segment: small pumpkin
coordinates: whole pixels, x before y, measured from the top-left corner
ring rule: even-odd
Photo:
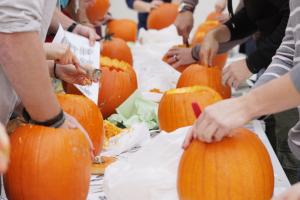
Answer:
[[[90,149],[89,144],[83,133],[76,129],[57,129],[45,127],[28,125],[23,125],[15,130],[10,137],[11,145],[12,148],[9,168],[4,177],[4,181],[5,189],[8,199],[19,200],[48,200],[61,199],[84,200],[87,198],[90,182],[91,160]]]
[[[163,3],[157,8],[156,8],[150,12],[150,13],[147,20],[147,28],[149,29],[153,29],[160,30],[169,26],[173,24],[175,21],[178,14],[178,5],[171,3]]]
[[[128,63],[132,66],[133,64],[133,57],[131,51],[129,47],[125,41],[119,38],[115,38],[110,35],[106,35],[103,44],[103,48],[101,54],[102,57],[107,57],[112,59],[116,59],[120,61],[124,61]]]
[[[202,66],[198,64],[190,65],[186,70],[185,69],[181,75],[177,84],[177,88],[194,86],[198,85],[207,86],[213,89],[219,93],[224,99],[230,98],[231,96],[231,89],[228,85],[224,86],[222,83],[222,74],[221,70],[216,67],[208,67]]]
[[[113,35],[114,37],[123,39],[124,41],[129,42],[136,42],[137,38],[137,24],[135,21],[127,19],[116,19],[109,21],[107,25],[108,33]]]
[[[180,200],[197,200],[201,199],[212,200],[233,200],[231,199],[240,200],[250,199],[253,200],[268,200],[272,197],[274,186],[274,175],[271,160],[267,151],[264,145],[256,135],[250,131],[244,128],[233,130],[234,137],[226,138],[223,141],[209,144],[196,140],[195,139],[182,155],[178,170],[178,176],[177,185],[178,195]]]
[[[76,118],[85,129],[89,135],[91,140],[93,143],[95,150],[95,155],[99,155],[102,149],[103,142],[104,136],[104,131],[103,118],[101,113],[99,109],[96,104],[87,98],[83,96],[67,94],[59,94],[61,95],[57,95],[58,100],[63,110],[72,116]]]
[[[110,4],[109,0],[95,0],[94,3],[89,4],[89,5],[86,9],[86,13],[87,17],[92,24],[96,24],[99,21],[103,20],[104,17],[106,13],[107,13],[110,6]]]
[[[101,85],[99,92],[98,105],[105,119],[111,115],[111,114],[115,113],[116,108],[122,104],[137,88],[137,81],[136,74],[131,65],[125,62],[120,61],[116,59],[111,59],[106,57],[102,57],[100,63],[101,61],[102,77]]]
[[[189,87],[174,89],[167,91],[162,98],[159,106],[158,113],[159,125],[160,129],[167,132],[171,132],[179,128],[192,125],[196,119],[192,106],[194,102],[199,104],[201,111],[206,107],[219,101],[222,99],[220,95],[217,92],[210,88],[205,86],[192,86],[194,87]]]

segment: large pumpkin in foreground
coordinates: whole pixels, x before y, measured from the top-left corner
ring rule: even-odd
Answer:
[[[115,112],[116,108],[120,106],[137,88],[137,80],[135,72],[129,64],[115,59],[111,59],[106,57],[102,57],[101,60],[102,77],[101,86],[99,92],[98,105],[105,119]]]
[[[171,132],[179,128],[192,125],[196,119],[192,106],[193,103],[198,103],[201,110],[210,105],[213,104],[222,99],[218,93],[212,89],[204,86],[196,86],[190,87],[168,90],[163,96],[159,105],[158,116],[160,129],[167,132]]]
[[[109,0],[94,0],[94,2],[90,4],[89,5],[86,9],[86,13],[87,17],[92,24],[94,24],[98,22],[99,21],[103,20],[103,19],[105,15],[108,11],[110,4]]]
[[[83,96],[75,95],[69,95],[65,94],[67,95],[57,95],[58,100],[63,110],[77,119],[80,123],[85,129],[89,135],[91,140],[93,143],[95,149],[95,153],[97,156],[101,152],[103,143],[104,135],[104,128],[102,115],[99,109],[96,104],[87,98]]]
[[[137,24],[135,21],[127,19],[114,19],[107,24],[108,33],[113,35],[114,37],[123,39],[124,41],[129,42],[135,42],[137,38],[137,32],[138,32],[137,28]]]
[[[222,74],[221,70],[216,67],[206,67],[196,64],[189,66],[186,70],[185,69],[181,75],[177,84],[177,88],[194,86],[198,85],[207,86],[213,89],[219,93],[224,99],[232,97],[231,96],[231,89],[228,85],[224,86],[222,82]]]
[[[129,47],[125,41],[119,38],[115,38],[107,35],[103,43],[103,48],[101,52],[101,56],[119,60],[119,61],[123,61],[129,63],[132,67],[133,63],[133,57],[131,51]]]
[[[90,180],[91,157],[89,144],[83,133],[76,129],[72,130],[68,129],[57,129],[38,126],[25,125],[18,128],[12,134],[10,138],[12,148],[9,168],[4,178],[5,188],[8,199],[15,200],[84,200],[87,198]]]
[[[274,186],[274,177],[272,165],[269,155],[264,145],[256,135],[247,129],[238,129],[233,131],[235,135],[231,138],[226,138],[220,142],[209,144],[194,140],[187,150],[183,153],[178,170],[178,182],[177,180],[178,195],[180,200],[243,200],[268,200],[272,197]]]
[[[168,3],[163,3],[157,8],[156,8],[150,12],[150,13],[147,20],[147,28],[150,29],[154,29],[159,30],[167,27],[173,24],[175,21],[178,14],[178,7],[176,4]]]

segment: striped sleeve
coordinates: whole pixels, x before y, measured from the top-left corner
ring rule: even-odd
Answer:
[[[261,86],[262,85],[274,79],[278,78],[283,75],[284,75],[290,71],[293,66],[293,61],[295,53],[295,44],[293,32],[293,28],[290,25],[290,21],[289,19],[288,26],[286,29],[285,36],[280,46],[275,55],[272,59],[271,63],[265,72],[259,79],[255,85],[255,87]]]

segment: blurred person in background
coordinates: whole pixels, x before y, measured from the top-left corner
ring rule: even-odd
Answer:
[[[127,6],[132,9],[138,12],[138,29],[142,28],[147,29],[147,20],[148,16],[151,11],[152,10],[156,8],[163,3],[179,3],[179,0],[139,0],[126,0]]]

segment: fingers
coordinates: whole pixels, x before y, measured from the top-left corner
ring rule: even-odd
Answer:
[[[188,134],[187,134],[185,139],[183,145],[182,144],[183,149],[187,149],[188,147],[191,143],[193,139],[193,127],[191,127],[188,132]]]

